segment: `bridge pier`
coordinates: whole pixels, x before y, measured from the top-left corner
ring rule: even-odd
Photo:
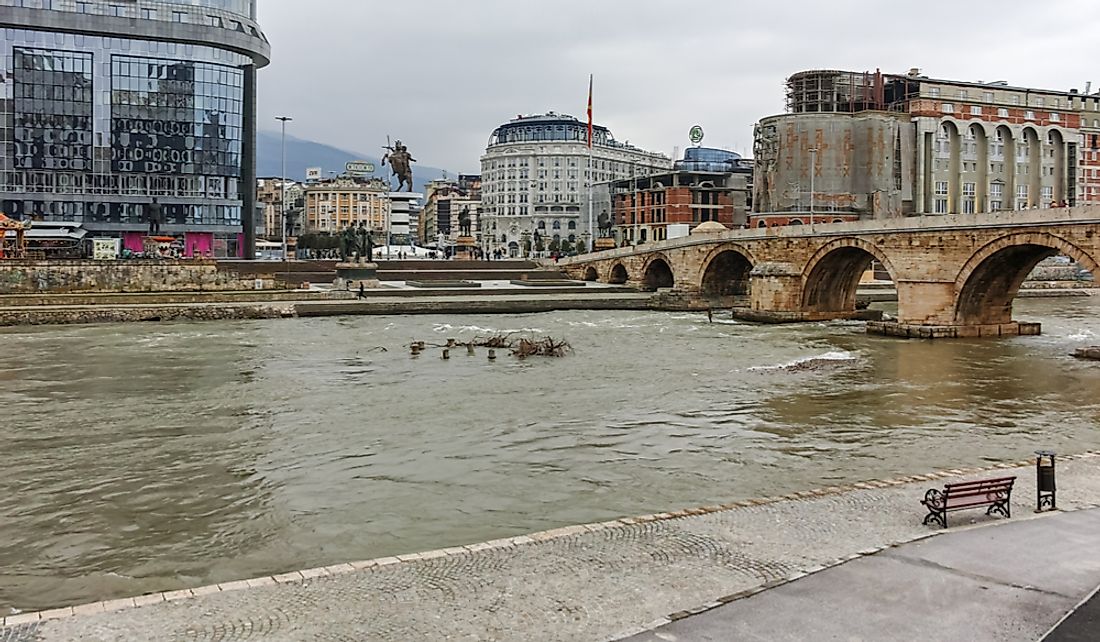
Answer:
[[[895,337],[929,339],[983,338],[992,337],[1035,336],[1041,335],[1041,323],[1014,322],[999,324],[975,325],[924,325],[894,322],[870,321],[867,327],[867,333]]]

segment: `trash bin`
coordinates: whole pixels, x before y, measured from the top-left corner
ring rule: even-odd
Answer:
[[[1036,451],[1037,491],[1037,512],[1056,509],[1056,453],[1052,451],[1042,450]]]

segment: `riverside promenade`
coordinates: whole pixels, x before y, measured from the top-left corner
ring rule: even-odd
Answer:
[[[625,519],[422,553],[346,564],[218,585],[6,617],[0,641],[110,640],[617,640],[641,634],[640,640],[732,639],[728,636],[694,637],[667,628],[674,618],[693,625],[723,614],[723,604],[749,604],[766,597],[761,615],[778,627],[796,614],[779,612],[800,602],[784,601],[779,592],[815,586],[838,571],[853,573],[850,582],[876,580],[876,596],[895,613],[909,613],[893,593],[905,590],[911,576],[896,571],[899,556],[982,525],[971,538],[1011,536],[1010,528],[1022,534],[1006,545],[969,544],[966,563],[993,577],[1005,566],[1023,563],[1035,572],[1035,585],[1042,589],[1058,572],[1039,572],[1055,548],[1081,557],[1076,566],[1100,583],[1100,560],[1095,533],[1096,513],[1034,515],[1035,473],[1031,460],[819,489],[775,497]],[[986,517],[980,509],[952,514],[949,536],[921,524],[925,512],[919,502],[927,489],[951,481],[1017,474],[1012,520]],[[1005,631],[994,617],[955,622],[969,639],[1028,640],[1057,623],[1087,592],[1088,578],[1081,574],[1057,584],[1065,593],[1019,615],[1029,626]],[[1058,459],[1059,508],[1069,512],[1095,508],[1100,501],[1100,455],[1092,453]],[[820,600],[839,631],[860,617],[828,608],[831,592],[802,594],[803,601]],[[941,639],[927,620],[898,629],[901,640],[907,631],[921,631],[921,639]],[[1001,586],[981,587],[978,579],[974,591],[999,590],[1009,609],[1014,596]],[[806,639],[758,631],[756,639]],[[876,556],[866,573],[849,563]],[[960,606],[970,593],[957,593]],[[933,590],[958,588],[944,583]]]

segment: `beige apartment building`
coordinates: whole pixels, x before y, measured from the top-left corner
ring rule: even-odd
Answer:
[[[391,206],[388,194],[391,188],[381,179],[367,179],[347,177],[340,177],[308,185],[305,189],[305,206],[307,226],[310,231],[321,232],[338,232],[350,226],[358,227],[362,223],[377,233],[384,233],[389,229]]]

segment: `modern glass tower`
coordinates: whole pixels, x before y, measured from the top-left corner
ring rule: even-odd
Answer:
[[[14,218],[79,222],[95,236],[121,237],[127,248],[141,252],[153,198],[160,206],[160,234],[179,238],[187,255],[250,256],[255,223],[255,132],[256,70],[269,64],[270,46],[256,22],[256,0],[0,0],[0,211]]]

